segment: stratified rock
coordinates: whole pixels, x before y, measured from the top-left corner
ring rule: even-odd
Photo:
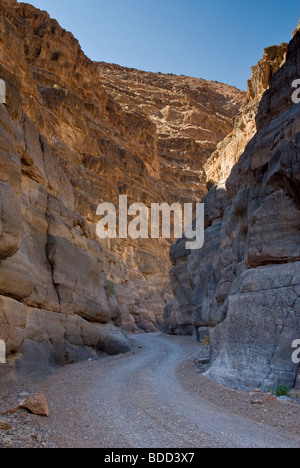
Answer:
[[[256,123],[255,119],[263,93],[268,88],[270,78],[285,61],[287,44],[283,44],[265,49],[264,56],[257,66],[252,69],[252,76],[248,83],[247,99],[236,118],[233,131],[219,144],[217,149],[208,160],[205,166],[209,191],[202,201],[205,205],[205,244],[201,251],[194,251],[190,253],[185,250],[184,240],[178,241],[177,247],[173,246],[170,253],[171,260],[174,265],[171,274],[172,287],[179,302],[179,309],[183,312],[177,326],[186,325],[193,323],[196,327],[207,326],[213,326],[223,320],[226,314],[226,309],[222,306],[231,288],[235,275],[226,258],[227,249],[220,254],[220,245],[223,236],[222,227],[223,219],[228,202],[226,180],[247,145],[256,132]],[[235,203],[237,210],[236,216],[240,217],[240,213],[246,212],[247,206],[247,194],[240,192],[239,199]],[[172,305],[171,302],[165,310],[164,319],[164,330],[167,330],[169,321],[177,312],[171,312]],[[243,217],[243,221],[239,220],[241,230],[247,230],[247,218]],[[193,289],[189,288],[192,283]],[[225,256],[225,261],[221,258]]]
[[[47,14],[25,3],[7,0],[0,3],[1,46],[0,51],[0,79],[4,81],[5,105],[0,103],[0,336],[6,343],[8,362],[27,375],[53,368],[54,366],[92,357],[103,352],[115,354],[129,350],[129,343],[120,326],[129,332],[154,332],[161,326],[164,306],[172,296],[168,273],[171,266],[168,253],[170,240],[101,240],[96,236],[97,207],[102,201],[118,205],[119,195],[126,194],[129,202],[151,203],[198,199],[207,188],[202,166],[210,153],[232,128],[232,120],[242,103],[244,93],[225,85],[189,78],[147,74],[94,63],[85,56],[76,39]],[[140,80],[140,93],[133,81]],[[156,88],[152,103],[148,100]]]
[[[97,349],[111,355],[116,355],[130,351],[130,345],[128,339],[126,335],[123,331],[116,327],[109,325],[104,326],[99,325],[96,328],[98,335],[98,342]]]
[[[105,63],[99,63],[98,67],[100,79],[108,91],[127,113],[149,118],[156,127],[158,161],[160,168],[160,178],[165,188],[169,193],[174,195],[174,200],[184,202],[199,201],[206,192],[206,175],[204,167],[207,160],[215,149],[217,144],[232,130],[232,121],[238,112],[245,97],[244,93],[234,88],[223,84],[184,76],[157,74]]]

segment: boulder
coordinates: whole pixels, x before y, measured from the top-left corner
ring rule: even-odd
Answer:
[[[277,401],[277,398],[271,393],[259,393],[255,392],[250,394],[250,404],[253,405],[263,405],[267,403],[269,403],[273,401]]]
[[[5,421],[0,419],[0,431],[10,431],[8,430],[12,429],[12,425]]]
[[[19,408],[25,409],[29,411],[31,413],[35,415],[41,416],[48,417],[50,413],[46,396],[43,394],[36,394],[31,396],[30,396],[19,403]]]

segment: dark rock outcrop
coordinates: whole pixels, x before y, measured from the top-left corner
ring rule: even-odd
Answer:
[[[257,387],[264,389],[282,384],[292,387],[296,380],[298,366],[292,362],[292,342],[300,337],[300,205],[299,201],[300,177],[300,106],[292,102],[292,82],[299,77],[300,36],[297,32],[288,48],[285,64],[276,72],[260,62],[258,69],[253,71],[258,80],[251,84],[248,94],[251,98],[266,85],[264,69],[271,78],[268,90],[264,93],[254,120],[251,125],[256,127],[256,132],[233,168],[226,183],[213,187],[204,199],[206,207],[206,219],[205,244],[203,249],[192,253],[185,251],[180,241],[170,250],[174,266],[171,273],[172,284],[175,298],[165,309],[165,329],[171,332],[182,332],[181,328],[206,326],[211,328],[211,366],[207,375],[218,382],[234,387],[249,389]],[[268,49],[276,68],[281,65],[285,46]],[[226,160],[226,154],[232,154],[232,147],[226,153],[226,144],[232,145],[232,135],[223,145]]]

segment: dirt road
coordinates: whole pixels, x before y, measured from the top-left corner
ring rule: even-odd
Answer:
[[[188,358],[195,348],[195,343],[188,338],[152,334],[133,337],[136,343],[134,352],[122,356],[110,357],[99,361],[77,364],[61,369],[43,383],[40,388],[47,395],[51,411],[50,418],[40,423],[53,431],[60,447],[146,448],[191,448],[214,447],[300,447],[300,437],[280,428],[274,428],[231,413],[200,398],[197,392],[184,390],[176,372],[178,364]]]

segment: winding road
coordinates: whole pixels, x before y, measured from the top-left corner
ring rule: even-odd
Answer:
[[[60,447],[103,448],[201,448],[205,447],[284,448],[300,447],[300,440],[296,435],[234,415],[204,401],[196,394],[185,391],[176,376],[177,364],[187,359],[195,349],[195,343],[187,338],[152,334],[133,337],[136,343],[135,351],[127,354],[74,365],[60,370],[43,383],[42,389],[48,397],[51,411],[50,419],[44,424],[50,424]]]

